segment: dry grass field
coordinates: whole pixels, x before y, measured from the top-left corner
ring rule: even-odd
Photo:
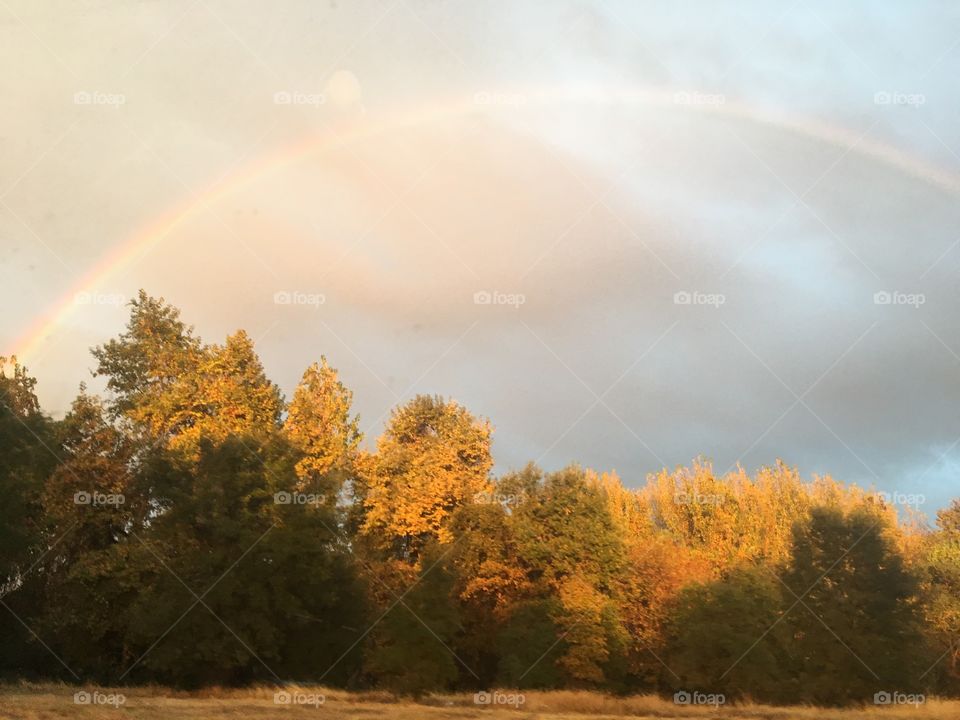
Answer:
[[[493,720],[502,718],[554,720],[565,718],[722,718],[728,720],[902,720],[918,718],[933,720],[957,720],[960,716],[960,701],[931,700],[919,706],[896,706],[838,710],[809,707],[774,707],[752,704],[705,707],[680,706],[653,695],[621,698],[586,692],[536,692],[526,694],[522,706],[477,706],[472,695],[433,695],[420,700],[400,699],[383,692],[351,693],[319,687],[290,687],[284,691],[298,702],[275,702],[276,688],[265,687],[239,690],[214,688],[198,692],[179,692],[157,687],[117,688],[81,688],[65,685],[24,683],[0,686],[0,717],[4,720],[49,720],[63,718],[106,720],[133,718],[144,720],[204,720],[224,718],[238,720],[276,720],[294,718],[328,718],[332,720],[364,720],[368,718],[394,718],[398,720]],[[88,703],[74,701],[77,692],[87,693]]]

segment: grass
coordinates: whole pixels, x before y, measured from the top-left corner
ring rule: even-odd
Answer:
[[[723,718],[727,720],[901,720],[911,719],[948,720],[960,719],[960,701],[930,700],[919,706],[866,707],[861,709],[827,709],[811,707],[773,707],[750,703],[712,707],[680,706],[657,696],[614,697],[590,692],[566,691],[525,693],[523,705],[517,708],[503,706],[489,707],[475,705],[472,694],[431,695],[417,701],[378,691],[355,693],[320,687],[290,686],[284,690],[302,700],[324,700],[313,705],[275,703],[276,688],[223,689],[211,688],[196,692],[181,692],[159,687],[97,688],[50,684],[21,683],[0,685],[0,717],[4,720],[48,720],[66,718],[97,720],[132,718],[144,720],[197,720],[220,719],[273,720],[296,718],[320,718],[335,720],[362,720],[385,717],[400,720],[490,720],[532,718],[547,720],[587,718]],[[98,692],[100,704],[76,704],[73,698],[76,692]],[[101,704],[113,694],[124,695],[122,704]]]

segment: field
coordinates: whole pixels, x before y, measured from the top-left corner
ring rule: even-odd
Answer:
[[[728,720],[791,720],[804,717],[813,720],[903,720],[923,717],[932,720],[955,720],[960,717],[960,701],[931,700],[919,706],[895,706],[837,710],[808,707],[774,707],[752,704],[730,705],[717,708],[682,706],[655,696],[616,698],[588,692],[537,692],[525,694],[522,706],[477,706],[472,695],[433,695],[417,701],[400,699],[383,692],[351,693],[319,687],[287,688],[276,702],[277,689],[265,687],[241,690],[209,689],[198,692],[181,692],[155,687],[119,688],[79,688],[60,684],[24,684],[0,686],[0,717],[4,720],[48,720],[63,718],[84,718],[91,720],[134,718],[145,720],[206,720],[216,718],[263,720],[321,717],[336,720],[360,720],[385,717],[400,720],[481,720],[533,718],[548,720],[584,718],[724,718]]]

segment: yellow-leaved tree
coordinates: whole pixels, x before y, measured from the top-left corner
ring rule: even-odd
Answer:
[[[253,342],[244,330],[240,330],[227,337],[225,344],[205,347],[196,371],[183,376],[160,401],[167,404],[166,411],[167,423],[173,434],[169,443],[170,447],[192,453],[197,451],[201,438],[218,444],[232,436],[255,435],[278,427],[283,401],[279,388],[266,377],[264,369],[254,349]]]
[[[322,488],[337,492],[351,468],[362,437],[357,416],[351,414],[352,394],[339,379],[337,371],[328,365],[326,358],[322,356],[320,364],[314,363],[305,371],[289,405],[288,414],[283,426],[284,435],[304,454],[295,467],[302,488]]]
[[[452,540],[450,520],[457,509],[492,489],[489,474],[492,464],[490,451],[491,429],[489,422],[477,419],[463,406],[441,397],[421,395],[393,411],[386,430],[379,440],[376,453],[365,457],[360,464],[359,494],[362,500],[363,516],[360,532],[390,556],[415,563],[426,544],[432,540],[446,543]]]
[[[124,418],[136,434],[145,438],[151,446],[165,446],[195,457],[202,439],[218,444],[230,436],[257,435],[278,428],[283,402],[279,388],[267,378],[250,337],[242,329],[228,337],[223,345],[205,345],[180,318],[179,310],[164,301],[141,292],[130,303],[131,311],[125,332],[92,351],[98,363],[95,374],[106,378],[111,397],[107,407],[112,418]]]

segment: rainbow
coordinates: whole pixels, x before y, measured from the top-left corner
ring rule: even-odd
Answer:
[[[565,87],[529,90],[520,89],[458,98],[390,115],[377,122],[362,121],[356,126],[339,131],[331,125],[318,135],[309,136],[253,161],[150,222],[105,256],[72,287],[49,312],[39,317],[13,345],[13,353],[24,363],[36,356],[44,341],[69,320],[78,306],[77,295],[94,289],[115,274],[121,271],[207,206],[269,176],[278,170],[312,156],[388,132],[489,110],[483,104],[498,97],[510,98],[525,105],[636,106],[713,114],[765,126],[831,145],[870,159],[950,194],[960,195],[960,177],[888,144],[869,139],[849,129],[815,120],[788,115],[729,100],[703,104],[689,101],[692,96],[659,88],[594,86]]]

